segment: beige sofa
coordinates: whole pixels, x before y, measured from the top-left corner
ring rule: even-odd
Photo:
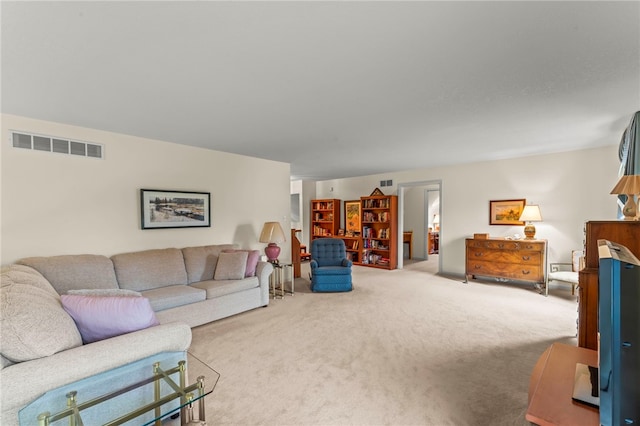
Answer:
[[[267,262],[257,262],[254,275],[247,272],[249,252],[238,250],[236,245],[213,245],[179,249],[173,248],[119,254],[109,257],[97,255],[71,255],[25,258],[2,270],[1,340],[2,364],[0,375],[0,425],[18,425],[20,409],[47,393],[80,381],[104,375],[138,362],[148,363],[148,359],[160,359],[176,353],[186,352],[191,343],[191,327],[269,304],[269,277],[274,267]],[[73,319],[63,307],[61,299],[74,292],[129,291],[147,297],[158,325],[93,342],[83,344],[84,337]]]
[[[34,257],[22,259],[16,263],[34,268],[45,277],[59,294],[66,294],[69,290],[90,289],[125,289],[135,291],[149,299],[158,319],[161,324],[176,321],[184,322],[193,327],[269,304],[269,277],[274,267],[268,262],[258,261],[253,275],[246,277],[246,262],[251,251],[239,251],[237,245],[223,244],[194,247],[157,249],[119,254],[109,257],[98,255],[67,255],[48,257]],[[222,254],[223,258],[218,266]]]

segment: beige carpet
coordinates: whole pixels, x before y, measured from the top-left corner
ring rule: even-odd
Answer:
[[[303,264],[303,279],[296,279],[296,296],[271,301],[269,307],[255,310],[193,329],[192,353],[221,374],[217,387],[206,403],[209,425],[525,425],[529,376],[536,361],[547,346],[556,341],[575,344],[577,304],[568,287],[552,288],[549,298],[539,295],[531,286],[485,282],[464,283],[460,280],[434,275],[437,255],[426,262],[408,263],[403,270],[388,271],[362,267],[354,268],[354,291],[349,293],[319,294],[309,292],[308,263]]]

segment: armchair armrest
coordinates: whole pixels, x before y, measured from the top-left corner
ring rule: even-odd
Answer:
[[[346,267],[350,267],[354,264],[353,263],[351,260],[347,259],[343,259],[342,262],[342,266]]]
[[[572,271],[572,265],[571,263],[559,262],[552,262],[554,263],[549,263],[549,272]]]

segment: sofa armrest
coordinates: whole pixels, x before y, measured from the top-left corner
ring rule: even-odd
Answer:
[[[261,291],[262,305],[267,306],[269,302],[269,282],[270,276],[274,269],[272,264],[268,262],[263,261],[259,261],[256,268],[256,275],[258,278]]]
[[[190,347],[192,335],[190,328],[187,324],[176,322],[152,327],[74,348],[46,357],[15,364],[0,370],[0,391],[2,412],[0,418],[0,424],[9,425],[18,424],[18,411],[24,406],[46,392],[74,382],[162,352],[186,351]]]

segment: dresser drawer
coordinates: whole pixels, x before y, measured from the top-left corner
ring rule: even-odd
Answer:
[[[467,274],[510,279],[540,282],[543,278],[543,272],[538,265],[534,264],[524,265],[511,263],[497,262],[489,262],[473,260],[469,260],[467,267]]]
[[[535,251],[515,250],[511,251],[505,250],[498,250],[475,248],[468,248],[467,257],[470,261],[475,260],[499,262],[508,262],[520,264],[541,264],[543,253]]]
[[[541,242],[530,242],[523,240],[513,241],[515,240],[477,240],[467,240],[467,247],[472,248],[480,248],[504,250],[520,250],[535,251],[543,253],[544,251],[545,243]]]

